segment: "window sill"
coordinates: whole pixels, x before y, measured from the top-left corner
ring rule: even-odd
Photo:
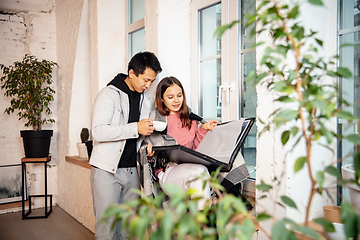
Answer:
[[[89,160],[87,159],[81,158],[78,156],[65,156],[65,159],[66,161],[77,165],[88,169],[91,169],[91,165],[89,164]]]

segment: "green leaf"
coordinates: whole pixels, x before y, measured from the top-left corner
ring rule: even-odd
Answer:
[[[231,28],[235,25],[239,23],[241,21],[237,20],[235,21],[231,22],[233,23],[223,25],[217,28],[215,32],[214,31],[214,36],[218,35],[221,38],[225,31]]]
[[[284,109],[275,116],[274,121],[275,122],[286,122],[297,118],[298,116],[298,112],[294,110],[288,109]]]
[[[249,82],[255,80],[257,78],[256,71],[254,68],[253,70],[251,70],[247,76],[247,81]]]
[[[294,201],[290,198],[286,196],[281,196],[281,200],[287,205],[293,208],[297,209],[297,207]]]
[[[274,90],[277,91],[281,92],[288,87],[286,82],[284,81],[278,81],[280,82],[276,82],[274,86]]]
[[[138,238],[142,238],[145,234],[147,230],[147,227],[150,226],[150,219],[145,217],[146,218],[139,218],[139,220],[135,226],[135,236]]]
[[[360,177],[360,150],[359,150],[355,153],[354,158],[354,165],[355,173],[356,181],[357,183]],[[359,230],[360,232],[360,227]],[[360,225],[360,222],[359,223]]]
[[[285,145],[288,141],[290,137],[290,131],[285,131],[282,133],[281,140],[283,145]]]
[[[355,239],[356,239],[359,232],[358,225],[357,221],[358,221],[356,214],[354,210],[349,203],[348,203],[344,201],[341,203],[341,207],[340,214],[341,220],[344,224],[345,231],[346,235],[348,238],[351,237]]]
[[[175,217],[173,213],[169,211],[167,211],[166,210],[165,215],[161,220],[162,227],[163,229],[164,239],[171,239],[172,233],[173,233],[174,223],[174,219]],[[143,233],[143,234],[139,236],[142,236],[146,233]]]
[[[293,9],[289,12],[288,17],[290,20],[291,18],[295,19],[300,15],[299,8],[299,6],[294,6],[296,7],[292,8]]]
[[[323,41],[319,39],[315,38],[316,42],[321,46],[323,46]]]
[[[328,102],[324,101],[326,100],[318,99],[313,99],[315,100],[311,101],[313,104],[315,106],[321,109],[321,110],[325,112],[327,110]]]
[[[278,53],[282,54],[285,58],[289,49],[289,47],[287,46],[282,45],[278,45],[277,48]]]
[[[286,227],[286,222],[282,220],[281,220],[279,221],[278,221],[274,224],[272,229],[271,232],[272,240],[295,240],[297,239],[293,232],[289,231]]]
[[[259,83],[262,79],[268,75],[267,73],[262,73],[258,75],[256,79],[256,82]]]
[[[309,3],[315,5],[319,6],[323,6],[323,2],[320,0],[308,0]]]
[[[332,175],[338,178],[341,178],[341,175],[339,171],[336,167],[332,166],[329,166],[324,170],[331,175]]]
[[[271,218],[271,216],[267,214],[262,213],[258,215],[256,219],[258,221],[262,221],[267,220]]]
[[[272,36],[274,40],[283,36],[285,37],[286,35],[287,37],[286,33],[285,33],[283,28],[279,28],[277,29],[276,29]],[[281,53],[284,55],[284,52]],[[277,48],[279,47],[278,45]]]
[[[304,35],[305,31],[303,27],[299,26],[296,25],[291,33],[296,39],[300,40],[304,38]]]
[[[283,235],[287,230],[285,226],[285,223],[282,221],[277,221],[274,225],[271,231],[272,239],[275,240],[283,239]]]
[[[345,138],[351,142],[355,144],[360,144],[360,134],[352,134],[345,137]]]
[[[265,183],[262,179],[261,182],[259,185],[255,185],[254,188],[259,189],[257,190],[265,191],[265,192],[270,190],[271,188],[272,190],[272,186],[270,185],[265,184]]]
[[[298,75],[299,74],[295,71],[293,70],[291,70],[287,73],[289,73],[288,80],[288,81],[292,81],[292,80],[296,79],[296,78]]]
[[[254,225],[252,221],[250,220],[252,219],[247,218],[242,222],[241,231],[242,229],[242,234],[245,235],[243,239],[249,239],[247,240],[253,239],[254,229]]]
[[[294,166],[294,171],[295,173],[299,171],[303,168],[305,163],[307,162],[307,158],[305,157],[301,157],[297,159]]]
[[[323,137],[324,135],[326,139],[328,144],[330,144],[332,141],[334,137],[326,126],[321,122],[320,123],[321,127],[320,131]]]
[[[313,239],[321,239],[320,236],[315,230],[308,227],[303,226],[299,225],[296,225],[295,230],[296,231],[298,231]],[[309,238],[304,238],[307,239]]]
[[[333,225],[331,221],[330,223],[330,221],[323,218],[316,218],[318,219],[314,219],[314,222],[321,225],[327,233],[328,232],[334,232],[335,230],[334,226]]]
[[[355,120],[356,118],[352,113],[347,111],[341,110],[339,111],[338,111],[336,115],[338,118],[348,120],[348,121]]]
[[[291,134],[294,136],[298,133],[299,129],[299,128],[294,126],[294,127],[291,128]]]
[[[350,70],[346,68],[338,67],[336,72],[338,76],[346,78],[350,78],[348,79],[352,78],[352,74]]]
[[[294,99],[289,97],[290,96],[282,96],[276,99],[275,100],[275,101],[284,102],[294,102],[295,100]]]

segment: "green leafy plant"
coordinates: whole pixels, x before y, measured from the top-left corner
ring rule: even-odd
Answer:
[[[315,194],[321,194],[327,190],[324,185],[326,173],[341,179],[341,173],[332,165],[324,167],[323,171],[313,172],[311,162],[316,160],[311,158],[314,145],[320,145],[328,149],[334,140],[345,138],[356,145],[360,144],[360,136],[356,134],[345,136],[339,134],[326,127],[334,117],[341,119],[348,124],[358,124],[360,120],[342,108],[349,105],[345,102],[341,102],[342,107],[338,107],[339,102],[338,87],[333,78],[337,77],[350,79],[352,75],[348,69],[336,66],[337,55],[327,60],[320,58],[318,53],[323,44],[322,40],[316,38],[316,32],[306,30],[298,20],[300,6],[296,4],[291,6],[286,3],[275,1],[262,1],[258,6],[254,15],[249,16],[249,26],[256,21],[257,26],[252,33],[258,35],[269,30],[273,43],[267,46],[260,61],[261,65],[258,70],[249,73],[248,80],[266,86],[268,90],[278,95],[275,101],[280,103],[278,108],[269,116],[270,121],[266,122],[259,119],[264,126],[258,137],[264,132],[283,129],[281,136],[282,145],[288,144],[290,139],[293,138],[291,150],[303,140],[305,144],[304,155],[297,159],[294,166],[295,174],[305,167],[307,167],[311,184],[310,189],[310,196],[308,200],[304,226],[296,224],[287,219],[278,221],[273,225],[272,236],[273,240],[282,238],[276,234],[280,232],[288,234],[289,239],[294,237],[296,231],[311,237],[320,238],[309,228],[309,216],[312,203]],[[322,225],[326,231],[333,231],[333,226],[323,219],[316,219],[315,222]],[[292,208],[297,208],[296,203],[286,196],[281,196],[282,203]],[[354,227],[351,231],[346,231],[347,236],[357,238],[360,229]],[[264,183],[257,187],[267,192],[274,187]],[[316,0],[308,3],[323,6],[322,1]],[[259,41],[258,46],[267,43]],[[359,173],[360,169],[355,169]]]
[[[140,198],[123,204],[115,204],[108,207],[103,216],[102,221],[108,221],[114,227],[117,222],[121,222],[124,229],[128,231],[131,239],[206,239],[210,240],[221,239],[252,239],[255,230],[254,217],[248,213],[247,209],[241,198],[238,198],[231,194],[222,194],[223,188],[217,181],[218,171],[213,173],[209,181],[211,186],[217,193],[219,197],[211,204],[208,202],[203,210],[199,211],[197,202],[199,199],[195,198],[191,199],[192,189],[185,191],[171,184],[165,184],[164,189],[168,194],[169,200],[166,208],[162,206],[165,196],[164,192],[155,197],[146,196],[138,190]]]
[[[299,145],[300,141],[305,142],[304,155],[297,159],[294,166],[294,172],[298,173],[301,169],[308,168],[310,183],[309,189],[310,196],[306,204],[304,224],[299,224],[290,218],[278,219],[265,211],[254,215],[257,222],[272,219],[272,227],[270,233],[259,227],[269,239],[305,239],[309,237],[319,239],[323,238],[318,232],[311,228],[309,216],[312,203],[316,194],[323,194],[328,191],[325,185],[325,178],[329,176],[338,178],[339,185],[346,183],[341,177],[340,171],[332,165],[324,166],[322,171],[313,172],[311,161],[317,161],[311,158],[314,145],[319,145],[331,150],[330,145],[338,139],[347,139],[356,145],[360,145],[360,136],[356,134],[344,136],[326,127],[335,117],[341,119],[348,124],[359,124],[359,119],[342,107],[338,107],[339,103],[338,89],[335,78],[351,78],[352,74],[348,69],[335,66],[338,56],[325,61],[318,53],[324,43],[316,37],[316,32],[306,30],[298,19],[300,12],[300,6],[295,3],[288,4],[284,1],[259,1],[255,14],[247,16],[249,27],[256,22],[256,28],[252,32],[258,36],[264,33],[270,32],[271,43],[258,42],[256,46],[268,44],[256,70],[249,73],[248,80],[265,87],[277,96],[276,101],[280,107],[270,115],[267,122],[259,119],[263,127],[259,134],[259,138],[266,131],[281,131],[281,141],[283,145],[292,144],[291,149]],[[226,193],[220,194],[219,201],[201,211],[197,211],[195,201],[189,199],[189,194],[170,187],[169,208],[162,208],[162,196],[152,198],[141,195],[139,200],[132,201],[124,205],[112,205],[105,214],[105,219],[115,219],[114,223],[121,221],[124,228],[130,231],[132,237],[143,239],[224,239],[228,239],[225,232],[234,239],[252,239],[254,228],[253,222],[249,220],[240,224],[233,224],[229,219],[239,214],[245,214],[250,219],[249,213],[243,208],[241,199]],[[360,216],[347,202],[343,201],[341,207],[341,218],[345,226],[345,231],[348,238],[358,239],[360,229]],[[269,192],[274,190],[280,182],[276,179],[270,184],[263,182],[255,187],[267,197]],[[297,209],[296,203],[288,196],[282,196],[275,200],[274,205],[286,206],[290,208]],[[332,223],[322,218],[318,218],[313,221],[321,225],[327,233],[335,230]],[[358,179],[360,175],[359,153],[355,159],[356,180],[350,182],[358,184]],[[234,22],[220,27],[217,31],[220,35],[240,21]],[[318,6],[323,6],[322,0],[308,0],[309,3]],[[212,185],[212,189],[221,189],[221,187]],[[342,106],[348,106],[347,102],[341,102]],[[150,225],[157,226],[152,229]]]
[[[81,142],[84,143],[89,140],[89,129],[87,128],[82,128],[80,135]]]
[[[53,68],[58,65],[54,62],[45,60],[39,61],[33,55],[25,55],[21,62],[17,61],[13,65],[7,66],[0,64],[3,75],[0,80],[2,84],[0,88],[5,89],[4,95],[11,98],[9,107],[5,109],[5,114],[10,114],[17,110],[18,120],[24,119],[26,120],[25,127],[32,127],[34,131],[40,131],[43,124],[56,122],[55,120],[46,118],[42,116],[42,113],[51,114],[50,103],[54,100],[53,96],[55,92],[50,86],[53,82],[52,75]]]

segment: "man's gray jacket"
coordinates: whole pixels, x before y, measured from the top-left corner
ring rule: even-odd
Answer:
[[[128,123],[129,115],[129,102],[128,95],[114,86],[110,85],[100,91],[96,99],[93,111],[92,128],[92,137],[94,141],[94,145],[90,161],[91,165],[112,173],[116,172],[120,158],[125,147],[126,139],[133,138],[139,138],[137,145],[137,150],[139,150],[142,141],[144,137],[138,135],[137,122]],[[140,116],[139,120],[148,119],[153,107],[153,99],[148,93],[143,92],[140,99]]]

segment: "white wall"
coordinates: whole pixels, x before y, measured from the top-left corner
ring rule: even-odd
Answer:
[[[159,0],[158,3],[159,7],[158,20],[158,56],[164,71],[159,76],[159,80],[165,77],[172,76],[176,77],[181,81],[185,89],[187,96],[188,105],[191,105],[190,88],[190,43],[190,0],[178,1]]]
[[[118,1],[116,0],[107,0],[103,1],[99,1],[97,5],[97,30],[98,52],[98,65],[99,73],[98,78],[99,86],[99,90],[106,86],[118,73],[122,72],[126,73],[127,71],[126,51],[125,36],[125,0]]]
[[[91,129],[91,114],[92,110],[91,93],[91,86],[90,55],[90,37],[89,14],[89,7],[88,0],[85,0],[83,6],[82,14],[80,22],[79,31],[77,42],[74,70],[73,83],[71,99],[69,123],[69,155],[73,156],[75,155],[79,155],[77,147],[77,143],[81,143],[80,134],[81,128],[86,128]]]

